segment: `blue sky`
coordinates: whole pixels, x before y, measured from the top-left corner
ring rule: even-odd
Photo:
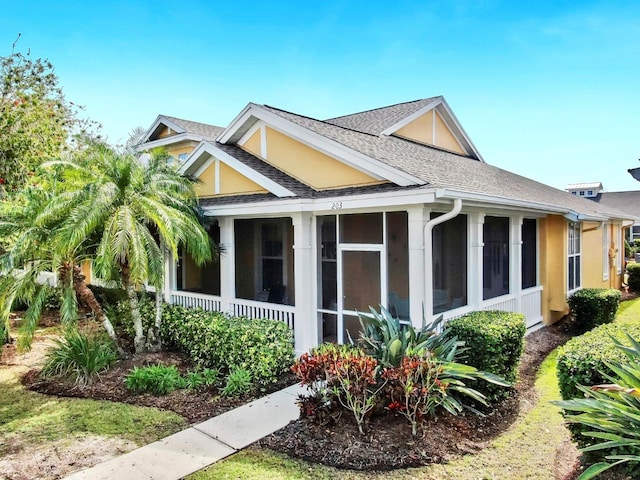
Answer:
[[[102,123],[110,142],[123,143],[132,127],[150,125],[159,113],[225,126],[250,101],[274,106],[320,119],[442,94],[485,159],[489,163],[563,189],[567,183],[601,181],[607,191],[640,189],[625,170],[640,165],[640,4],[636,1],[405,1],[324,1],[320,2],[175,0],[90,2],[76,1],[3,1],[0,19],[0,55],[6,55],[20,32],[19,50],[52,60],[68,100],[85,106],[87,116]]]

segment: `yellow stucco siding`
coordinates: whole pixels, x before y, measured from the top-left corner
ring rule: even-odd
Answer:
[[[429,111],[401,128],[395,132],[396,135],[417,141],[419,142],[433,145],[434,143],[433,135],[434,127],[433,121],[434,117],[433,111]]]
[[[609,288],[609,280],[604,280],[605,266],[603,262],[603,228],[610,230],[610,226],[606,225],[598,228],[599,223],[583,222],[581,258],[582,256],[582,286],[585,288]]]
[[[465,156],[466,152],[461,147],[449,128],[440,116],[435,110],[431,110],[396,131],[395,135],[423,143],[429,144],[461,154]]]
[[[160,131],[156,136],[156,138],[165,138],[175,133],[169,128],[170,127],[164,126],[163,127]]]
[[[382,183],[381,181],[370,176],[335,159],[297,141],[277,131],[266,127],[267,161],[291,176],[316,189],[325,189]]]
[[[435,140],[434,144],[439,147],[464,155],[465,153],[456,139],[437,112],[435,113]]]
[[[542,307],[543,319],[546,324],[554,323],[569,311],[566,301],[567,281],[567,222],[564,217],[556,215],[550,215],[539,221],[540,263],[540,280],[544,288],[543,292]]]
[[[261,129],[258,129],[253,135],[242,144],[240,146],[254,155],[260,157],[262,156],[261,151]]]
[[[181,142],[177,144],[171,145],[166,146],[166,153],[174,157],[177,158],[182,154],[190,154],[194,149],[198,142],[188,141],[190,142]]]
[[[219,170],[219,191],[216,193],[216,173],[215,158],[209,165],[198,177],[199,181],[195,186],[198,197],[209,197],[217,195],[230,195],[260,193],[267,193],[267,190],[262,187],[258,184],[235,170],[224,163],[220,161]]]
[[[267,193],[267,190],[255,182],[220,161],[220,166],[219,170],[220,174],[220,195],[239,194],[262,193]]]

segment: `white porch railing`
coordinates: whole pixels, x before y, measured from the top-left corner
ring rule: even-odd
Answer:
[[[481,310],[485,311],[490,310],[496,310],[513,312],[517,312],[516,301],[515,296],[511,295],[504,295],[499,297],[494,298],[483,301],[481,305]]]
[[[527,328],[542,322],[542,296],[543,286],[538,286],[527,289],[522,292],[521,303],[521,313],[525,314]]]
[[[235,316],[244,316],[252,318],[262,318],[280,321],[286,323],[293,331],[294,327],[295,307],[288,305],[274,304],[250,300],[238,299],[234,299],[230,304],[230,313]]]
[[[241,299],[233,299],[229,305],[229,314],[236,316],[241,316],[258,319],[266,319],[285,322],[292,329],[294,328],[295,306],[275,304],[257,301]],[[223,310],[221,297],[212,295],[185,291],[172,290],[170,293],[170,303],[190,308],[200,308],[210,311],[221,311]]]
[[[217,296],[197,293],[193,292],[172,290],[170,293],[170,303],[189,308],[201,308],[210,311],[221,311],[221,298]]]

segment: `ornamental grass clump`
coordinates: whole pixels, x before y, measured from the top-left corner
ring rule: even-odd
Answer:
[[[46,377],[63,377],[69,379],[77,385],[85,386],[93,382],[100,374],[108,369],[118,359],[115,346],[111,339],[105,334],[81,331],[74,327],[70,327],[64,331],[63,337],[54,340],[54,346],[46,353],[45,364],[40,374]]]

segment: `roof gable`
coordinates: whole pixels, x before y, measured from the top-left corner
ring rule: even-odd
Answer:
[[[178,118],[165,115],[159,115],[143,136],[137,150],[142,151],[161,146],[164,146],[185,141],[192,141],[199,142],[203,140],[214,140],[223,130],[223,128],[212,125]]]

